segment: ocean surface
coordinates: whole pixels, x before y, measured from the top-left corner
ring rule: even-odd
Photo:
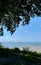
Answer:
[[[21,49],[23,49],[24,46],[26,48],[27,47],[31,48],[29,49],[32,50],[36,51],[41,52],[41,42],[1,42],[3,46],[11,48],[17,47]]]

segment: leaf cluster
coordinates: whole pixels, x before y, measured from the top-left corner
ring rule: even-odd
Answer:
[[[37,16],[41,16],[41,0],[0,0],[0,25],[1,25],[7,28],[7,31],[11,31],[10,32],[12,35],[16,29],[19,25],[22,20],[22,24],[24,24],[22,25],[29,24],[30,18],[33,17]]]

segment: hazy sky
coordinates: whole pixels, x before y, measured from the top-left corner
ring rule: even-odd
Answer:
[[[19,26],[16,30],[14,34],[13,33],[12,37],[10,33],[6,31],[6,28],[4,31],[4,35],[2,36],[0,36],[0,42],[41,42],[41,17],[34,17],[36,18],[31,18],[29,25],[24,26],[20,25]]]

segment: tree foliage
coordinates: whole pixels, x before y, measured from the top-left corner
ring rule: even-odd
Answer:
[[[18,48],[15,48],[11,49],[13,48],[9,49],[11,48],[6,48],[0,47],[0,65],[41,65],[41,54],[36,52],[35,50],[35,52],[33,51],[28,50],[30,51],[26,50],[28,49],[22,50]],[[23,53],[23,51],[24,51],[24,52]]]
[[[2,25],[2,27],[0,29],[4,27],[6,27],[8,32],[9,30],[12,35],[16,29],[19,25],[20,21],[21,23],[21,20],[23,25],[28,24],[31,17],[40,16],[41,16],[41,0],[0,0],[0,25]],[[2,30],[3,32],[3,29]],[[0,31],[0,33],[1,33],[1,32]]]

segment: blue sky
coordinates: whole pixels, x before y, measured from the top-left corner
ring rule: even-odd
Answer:
[[[2,36],[0,36],[0,42],[8,42],[6,43],[2,43],[4,46],[9,47],[20,47],[29,45],[30,46],[31,44],[32,47],[30,47],[34,50],[37,50],[37,48],[40,52],[41,50],[41,43],[28,43],[30,44],[26,43],[7,43],[10,42],[41,42],[41,17],[34,17],[36,18],[31,18],[29,25],[22,26],[21,23],[19,26],[16,30],[12,36],[11,35],[9,32],[8,33],[6,29],[4,29],[4,35]],[[35,47],[33,47],[33,46],[34,46]],[[36,48],[36,46],[37,46],[37,47]]]
[[[2,36],[0,36],[0,42],[41,42],[41,17],[34,17],[36,18],[31,18],[29,25],[24,25],[26,26],[18,25],[20,26],[16,29],[15,33],[11,36],[11,34],[9,32],[8,33],[6,29],[4,29],[4,35]]]

